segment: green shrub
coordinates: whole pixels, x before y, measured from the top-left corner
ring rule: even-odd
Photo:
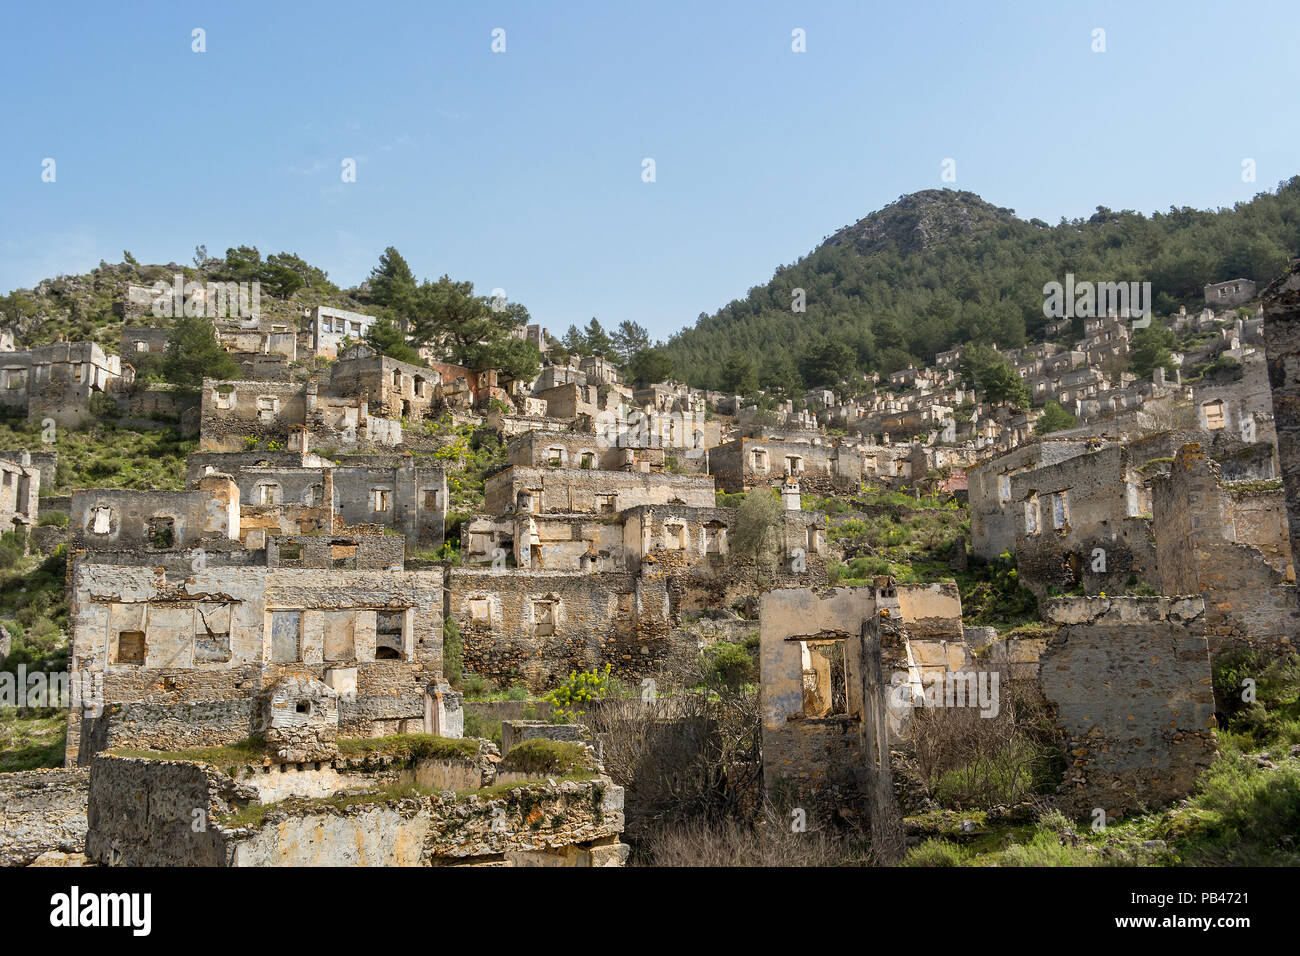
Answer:
[[[524,741],[512,748],[504,757],[498,769],[535,774],[566,775],[579,771],[592,769],[585,746],[569,741],[559,741],[542,738],[533,738]]]
[[[701,655],[699,664],[702,677],[707,686],[720,686],[734,693],[739,691],[743,685],[756,681],[758,676],[758,665],[754,655],[742,645],[724,641],[715,644],[705,649]]]
[[[1083,848],[1064,845],[1057,833],[1041,828],[1027,844],[1012,844],[1001,853],[998,861],[1000,865],[1020,867],[1067,867],[1092,866],[1102,862],[1099,854],[1086,852]]]
[[[610,679],[610,665],[606,664],[603,671],[595,668],[589,671],[580,672],[574,671],[555,689],[542,696],[549,701],[555,706],[551,716],[551,723],[569,723],[585,712],[585,704],[595,699],[608,696]]]
[[[901,865],[911,867],[955,867],[963,865],[965,854],[961,848],[938,838],[930,838],[908,851]]]
[[[500,746],[502,738],[502,725],[500,720],[491,720],[480,713],[466,710],[464,714],[464,725],[463,732],[465,737],[488,739]]]
[[[460,686],[463,674],[463,643],[457,620],[449,615],[443,620],[443,675],[455,688]]]
[[[67,527],[68,519],[66,512],[56,509],[41,512],[38,521],[38,525],[43,526],[48,526]]]
[[[1226,748],[1224,753],[1201,777],[1197,792],[1190,801],[1192,808],[1201,811],[1202,830],[1225,845],[1248,844],[1271,847],[1285,840],[1293,840],[1300,831],[1300,764],[1293,760],[1282,761],[1276,770],[1268,770]]]

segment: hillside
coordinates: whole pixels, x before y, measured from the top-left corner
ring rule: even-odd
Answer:
[[[61,340],[95,342],[111,354],[118,353],[123,320],[119,311],[129,285],[152,286],[157,280],[171,284],[178,273],[188,281],[260,281],[262,290],[261,305],[264,315],[297,323],[304,310],[320,304],[357,311],[362,307],[349,293],[333,284],[325,272],[286,252],[263,259],[256,248],[228,249],[224,257],[208,257],[202,246],[197,250],[194,264],[144,265],[124,252],[125,261],[115,264],[104,262],[86,274],[63,275],[46,279],[30,289],[18,289],[0,297],[0,326],[11,328],[24,348]]]
[[[927,190],[909,195],[839,230],[799,262],[778,268],[772,279],[672,337],[665,347],[677,377],[696,387],[720,387],[724,363],[735,353],[759,357],[759,384],[788,391],[836,382],[840,376],[932,363],[935,353],[969,341],[1012,348],[1043,339],[1043,285],[1068,273],[1095,281],[1151,281],[1157,314],[1201,306],[1203,283],[1241,277],[1253,279],[1262,286],[1280,274],[1300,250],[1300,176],[1233,208],[1207,212],[1183,207],[1150,216],[1100,207],[1093,216],[1050,225],[1040,220],[1025,221],[967,191]],[[791,312],[792,293],[799,287],[806,292],[806,315]]]

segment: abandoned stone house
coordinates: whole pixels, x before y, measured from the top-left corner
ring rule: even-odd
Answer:
[[[620,447],[605,440],[600,435],[577,432],[530,430],[512,437],[507,441],[506,464],[534,468],[550,467],[559,468],[578,468],[588,470],[662,472],[664,467],[664,448],[644,448]]]
[[[6,460],[25,467],[35,468],[39,475],[42,487],[52,488],[57,485],[56,475],[58,459],[58,452],[54,450],[34,451],[24,448],[18,449],[0,449],[0,460]]]
[[[449,571],[446,614],[457,619],[462,634],[465,669],[508,683],[523,682],[535,690],[545,689],[571,672],[610,664],[614,674],[633,680],[692,662],[697,651],[695,642],[673,637],[675,615],[669,582],[623,572],[594,573],[566,570],[535,570],[521,573],[507,568],[461,567]]]
[[[1204,628],[1213,654],[1238,643],[1269,651],[1293,644],[1300,631],[1300,601],[1289,540],[1285,492],[1280,479],[1225,481],[1221,466],[1194,443],[1179,450],[1168,472],[1153,479],[1152,496],[1160,591],[1165,594],[1201,594],[1205,601]]]
[[[4,453],[0,453],[0,532],[21,527],[25,529],[35,526],[38,519],[39,497],[42,475],[41,470],[33,464],[31,456],[25,453],[17,462],[7,458]]]
[[[985,560],[992,561],[1005,552],[1014,553],[1020,520],[1011,506],[1013,499],[1012,481],[1015,476],[1041,467],[1054,465],[1105,446],[1100,440],[1046,438],[1018,448],[972,467],[967,471],[972,553]]]
[[[795,477],[808,493],[824,493],[833,491],[837,484],[847,482],[855,487],[864,475],[863,454],[845,445],[744,438],[738,438],[710,450],[708,458],[709,473],[716,479],[721,490],[734,493],[759,488],[776,487],[787,477]]]
[[[170,334],[168,329],[159,327],[125,325],[122,330],[120,346],[120,356],[123,361],[133,362],[136,356],[148,354],[162,354],[166,349]]]
[[[540,468],[508,465],[485,480],[485,509],[488,514],[499,515],[509,512],[615,514],[639,504],[681,504],[694,507],[713,507],[715,503],[713,478],[682,475],[546,467]]]
[[[259,551],[240,547],[239,489],[227,475],[208,475],[194,492],[154,493],[144,498],[133,492],[82,492],[74,496],[73,559],[69,574],[71,598],[70,671],[96,688],[96,699],[70,712],[68,764],[85,763],[94,753],[112,746],[174,748],[231,743],[263,730],[265,692],[289,673],[311,676],[339,693],[339,728],[347,736],[374,736],[403,732],[434,732],[429,699],[441,674],[443,569],[403,570],[401,540],[385,535],[282,535]]]
[[[874,586],[830,589],[780,588],[762,595],[760,654],[764,784],[770,796],[829,819],[887,812],[872,795],[872,778],[888,795],[891,763],[908,752],[912,717],[931,707],[979,707],[983,716],[994,716],[1012,687],[1047,704],[1070,757],[1059,799],[1076,816],[1100,807],[1113,818],[1185,797],[1216,755],[1209,647],[1203,630],[1204,602],[1198,597],[1055,599],[1044,606],[1049,636],[988,642],[979,628],[964,629],[955,585],[902,586],[885,577]],[[937,682],[942,691],[936,698],[922,691]]]
[[[1217,308],[1228,308],[1241,305],[1249,301],[1255,297],[1257,287],[1255,281],[1245,278],[1238,278],[1221,282],[1206,284],[1203,289],[1206,305]]]
[[[1155,546],[1150,516],[1150,493],[1127,447],[1111,446],[1010,476],[1010,507],[1017,523],[1014,548],[1019,582],[1043,598],[1053,586],[1065,592],[1081,584],[1088,593],[1102,591],[1121,592],[1130,581],[1153,583],[1157,575]]]
[[[301,343],[311,355],[328,358],[336,358],[340,345],[347,339],[355,341],[362,340],[377,318],[372,316],[319,305],[308,313],[301,333],[302,339]]]
[[[402,443],[401,421],[371,415],[366,400],[323,394],[318,382],[224,381],[205,379],[202,387],[200,411],[200,449],[206,451],[241,451],[260,443],[274,450],[276,445],[288,447],[294,426],[304,428],[314,444],[329,447],[390,446]]]
[[[191,488],[209,471],[228,471],[237,484],[240,496],[242,538],[248,547],[259,548],[273,535],[341,531],[351,527],[381,526],[402,533],[409,551],[437,549],[443,543],[448,499],[445,471],[441,466],[424,465],[411,456],[346,456],[334,462],[309,453],[260,451],[240,453],[195,452],[188,459],[187,475]]]
[[[364,401],[374,414],[391,419],[419,420],[426,418],[440,393],[442,375],[436,370],[404,362],[379,353],[365,343],[357,343],[344,350],[331,368],[329,389],[332,394],[343,397],[354,397]]]
[[[106,355],[98,345],[89,342],[71,343],[61,342],[25,350],[0,353],[0,403],[14,410],[25,409],[29,420],[38,421],[48,417],[67,427],[76,427],[94,418],[89,398],[98,394],[115,394],[130,383],[130,375],[124,377],[120,357]]]
[[[1192,403],[1195,410],[1195,427],[1206,433],[1204,443],[1216,437],[1214,433],[1221,432],[1243,442],[1278,442],[1265,355],[1258,350],[1243,358],[1240,379],[1224,384],[1196,384],[1192,390]]]

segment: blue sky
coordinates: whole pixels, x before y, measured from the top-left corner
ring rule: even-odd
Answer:
[[[1232,205],[1300,172],[1300,128],[1293,109],[1300,3],[1219,3],[718,3],[694,2],[318,3],[21,4],[5,9],[6,56],[0,59],[0,292],[119,259],[127,248],[142,262],[189,261],[198,242],[217,254],[238,243],[297,252],[346,286],[362,280],[387,244],[399,248],[419,277],[451,276],[505,291],[555,333],[597,315],[607,327],[631,318],[662,338],[768,279],[836,230],[910,191],[951,185],[1048,222],[1090,214],[1097,205],[1141,210]],[[491,52],[493,28],[505,29],[506,52]],[[356,160],[356,183],[341,182],[341,163]],[[55,159],[56,182],[41,182],[43,159]],[[945,158],[956,160],[956,182],[939,179]],[[1257,182],[1241,181],[1245,157],[1256,162]],[[206,53],[191,51],[194,28],[205,30]],[[790,50],[795,28],[805,30],[807,52]],[[645,157],[654,158],[656,182],[641,181]],[[1105,29],[1105,53],[1092,52],[1095,28]]]

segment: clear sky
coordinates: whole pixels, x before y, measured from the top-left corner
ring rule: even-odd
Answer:
[[[1097,205],[1143,211],[1232,205],[1300,172],[1300,128],[1296,111],[1298,2],[925,2],[489,2],[131,3],[25,3],[6,6],[0,84],[0,293],[133,254],[142,262],[188,262],[200,242],[214,255],[238,243],[296,252],[346,287],[364,278],[386,245],[396,245],[421,279],[448,273],[522,302],[555,334],[597,315],[608,328],[629,317],[661,338],[762,282],[836,230],[910,191],[950,185],[1048,222],[1090,214]],[[1255,160],[1257,182],[1242,182],[1242,160]],[[955,159],[956,182],[941,182],[942,162]],[[206,53],[192,52],[195,28],[205,30]],[[792,52],[794,29],[805,31],[806,53]],[[346,158],[356,162],[356,182],[341,181]],[[505,52],[491,51],[495,28],[505,30]],[[55,160],[55,182],[41,181],[46,158]],[[655,182],[642,182],[646,157],[655,161]],[[1104,30],[1105,52],[1092,52],[1097,28]]]

